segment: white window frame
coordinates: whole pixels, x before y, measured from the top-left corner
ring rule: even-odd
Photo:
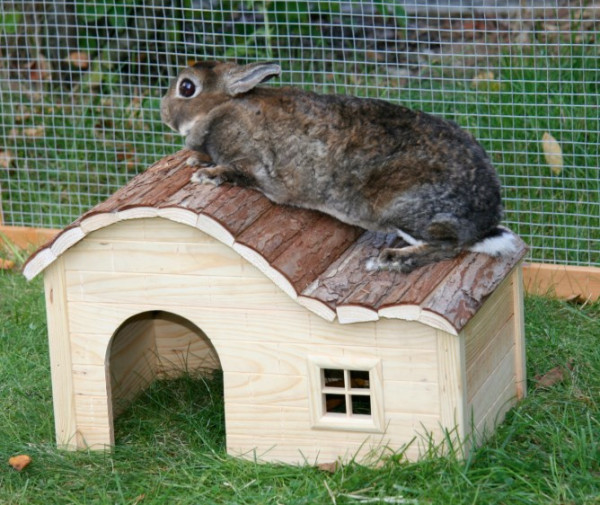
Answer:
[[[353,431],[376,433],[384,433],[383,383],[380,358],[315,356],[311,354],[308,358],[308,372],[310,392],[310,403],[311,425],[313,429]],[[344,388],[327,388],[324,383],[324,371],[328,369],[351,371],[367,371],[369,375],[369,386],[368,390],[361,388],[354,389],[355,394],[370,397],[370,415],[360,414],[326,412],[326,394],[340,394],[346,396],[351,395],[353,391],[350,385],[346,383]],[[345,377],[350,376],[345,371]]]

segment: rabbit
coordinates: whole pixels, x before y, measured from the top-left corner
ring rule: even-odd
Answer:
[[[499,224],[503,214],[499,179],[485,151],[472,136],[453,122],[382,100],[340,95],[319,94],[294,87],[267,87],[258,85],[282,73],[280,66],[269,61],[241,66],[230,62],[199,62],[181,71],[161,101],[161,119],[171,128],[186,137],[186,147],[210,157],[213,163],[200,165],[192,181],[219,185],[225,182],[258,190],[275,203],[322,211],[346,223],[369,230],[397,234],[408,244],[404,247],[385,249],[365,263],[367,269],[407,272],[432,262],[453,258],[466,249],[494,256],[512,253],[516,248],[515,236]],[[191,156],[188,163],[199,164],[197,157]]]

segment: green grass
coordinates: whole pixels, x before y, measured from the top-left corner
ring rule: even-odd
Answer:
[[[345,504],[380,503],[453,504],[600,504],[600,303],[582,307],[544,298],[526,299],[527,370],[529,385],[528,397],[511,411],[492,439],[474,451],[465,462],[451,456],[440,456],[433,446],[427,458],[417,463],[406,463],[400,454],[391,455],[374,467],[350,463],[331,474],[310,466],[300,467],[257,463],[233,458],[225,454],[222,390],[221,378],[205,379],[190,377],[155,383],[116,421],[116,448],[111,452],[63,452],[54,447],[51,392],[42,286],[39,278],[28,284],[20,274],[0,271],[0,503],[4,505],[93,504]],[[559,365],[565,367],[571,362],[572,370],[563,381],[543,390],[535,387],[535,377]],[[6,464],[10,456],[23,453],[31,455],[34,462],[19,474]]]

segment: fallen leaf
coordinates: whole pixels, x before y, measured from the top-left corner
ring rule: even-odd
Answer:
[[[16,471],[21,471],[31,463],[32,459],[29,455],[18,455],[13,457],[9,458],[9,465],[13,467]]]
[[[43,125],[39,125],[41,126],[28,128],[23,129],[23,134],[28,137],[35,138],[44,136],[45,128]]]
[[[26,65],[29,70],[29,77],[31,80],[38,81],[47,80],[51,78],[50,71],[50,66],[47,60],[44,56],[40,54],[36,59],[31,61]]]
[[[560,366],[556,366],[544,374],[535,376],[536,384],[535,388],[549,388],[564,380],[564,369]]]
[[[334,473],[340,468],[340,464],[338,460],[333,462],[325,463],[321,463],[317,466],[319,470],[330,473]]]
[[[474,88],[491,91],[499,91],[501,86],[500,87],[500,82],[496,80],[494,72],[489,71],[484,71],[478,73],[472,80],[472,85]]]
[[[10,166],[13,159],[13,156],[11,151],[7,150],[5,151],[0,151],[0,167],[3,168],[8,169]]]
[[[0,258],[0,270],[9,270],[13,268],[14,266],[14,261],[6,259]]]
[[[563,167],[563,158],[561,146],[555,138],[549,133],[545,132],[542,137],[542,146],[547,164],[548,164],[555,175],[559,175],[562,171]]]
[[[79,51],[73,51],[68,55],[67,61],[73,66],[80,69],[85,70],[89,67],[90,61],[88,53]]]
[[[482,81],[492,81],[496,78],[495,77],[494,73],[490,71],[479,72],[473,79],[473,82],[476,83]]]

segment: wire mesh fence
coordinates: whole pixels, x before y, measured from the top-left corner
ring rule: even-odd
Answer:
[[[382,98],[452,119],[473,133],[489,153],[502,179],[507,223],[529,243],[533,260],[580,265],[600,265],[600,52],[599,48],[600,4],[597,0],[560,1],[554,0],[428,0],[298,1],[131,0],[7,1],[0,2],[0,183],[3,224],[60,228],[103,199],[158,158],[181,147],[184,142],[159,122],[159,100],[180,67],[201,59],[277,60],[284,72],[278,84],[290,84],[321,91]]]

